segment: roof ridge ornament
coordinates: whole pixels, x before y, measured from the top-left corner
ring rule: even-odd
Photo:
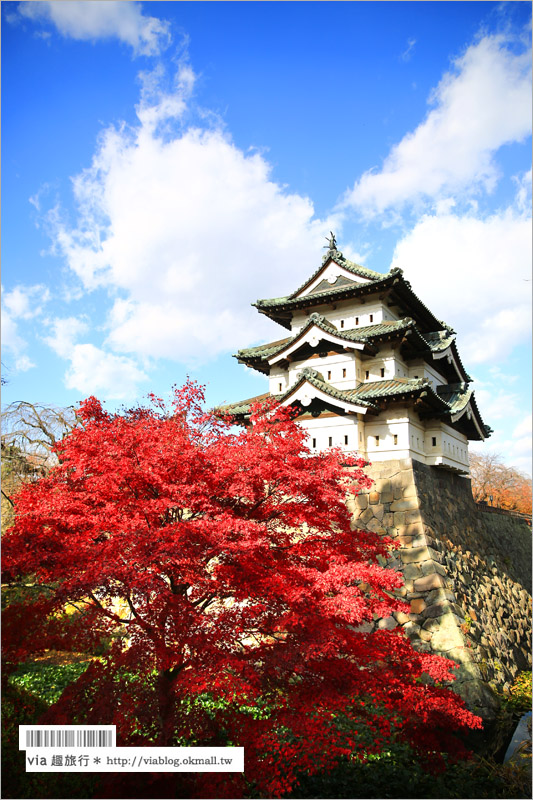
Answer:
[[[335,235],[330,230],[330,237],[325,237],[328,242],[328,250],[333,251],[337,251],[337,244]]]
[[[323,258],[324,263],[329,257],[336,258],[340,258],[344,260],[342,252],[338,250],[337,245],[336,237],[334,233],[330,231],[330,237],[325,236],[328,245],[323,246],[325,250],[327,247],[327,251]]]

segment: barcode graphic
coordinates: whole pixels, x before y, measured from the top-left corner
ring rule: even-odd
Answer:
[[[114,731],[107,729],[47,729],[25,729],[25,746],[27,749],[44,747],[57,748],[67,747],[68,748],[109,748],[114,746],[113,735]]]

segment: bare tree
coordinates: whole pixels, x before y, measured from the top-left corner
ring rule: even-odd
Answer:
[[[74,428],[82,423],[74,407],[63,408],[54,406],[24,401],[10,403],[1,413],[2,424],[1,443],[2,465],[2,531],[13,522],[12,497],[21,484],[37,479],[46,473],[57,461],[57,456],[53,451],[54,445]]]
[[[511,510],[516,510],[525,513],[531,513],[531,478],[515,468],[504,464],[500,455],[496,453],[470,453],[470,469],[473,497],[478,502],[486,502],[492,505]]]

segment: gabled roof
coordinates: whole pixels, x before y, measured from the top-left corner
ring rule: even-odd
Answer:
[[[330,250],[325,255],[319,268],[299,287],[287,297],[290,299],[297,297],[303,291],[324,271],[330,263],[334,263],[356,276],[371,280],[378,280],[383,277],[383,274],[369,269],[350,261],[338,250]],[[328,287],[330,291],[332,286]],[[335,288],[339,288],[338,284]]]
[[[241,362],[265,372],[267,361],[289,347],[313,327],[323,331],[331,336],[348,343],[372,344],[374,340],[392,333],[407,330],[415,325],[414,321],[410,318],[394,321],[386,321],[373,325],[339,330],[321,315],[312,313],[308,322],[300,332],[291,337],[262,345],[239,350],[234,356]]]
[[[461,428],[466,430],[469,439],[483,439],[489,436],[492,431],[482,420],[472,392],[466,383],[459,383],[434,390],[427,379],[395,379],[375,381],[362,383],[353,389],[338,389],[329,384],[317,370],[305,368],[292,386],[276,398],[283,405],[299,404],[297,395],[305,383],[310,389],[309,399],[314,399],[334,407],[338,405],[340,414],[347,412],[376,414],[391,402],[412,401],[419,414],[427,418],[439,418],[451,425],[459,424]],[[219,411],[242,421],[249,417],[251,405],[271,396],[267,393],[259,396],[221,407]]]
[[[402,269],[394,268],[385,274],[375,272],[349,262],[338,251],[334,258],[332,254],[305,283],[289,295],[277,298],[261,299],[252,304],[255,308],[290,330],[293,311],[305,309],[346,299],[353,299],[373,294],[388,292],[392,299],[401,306],[418,321],[424,331],[433,331],[444,328],[452,332],[448,325],[437,319],[414,293],[409,282],[404,279]],[[321,291],[317,285],[313,291],[303,296],[298,295],[333,261],[355,275],[366,278],[365,282],[340,281],[338,285],[328,283]]]
[[[447,330],[428,334],[420,332],[414,320],[409,317],[394,321],[388,320],[372,325],[340,330],[321,315],[312,313],[308,322],[301,331],[293,336],[255,347],[239,350],[235,357],[241,362],[266,374],[269,372],[269,362],[284,351],[289,351],[300,339],[305,346],[305,336],[313,327],[327,334],[330,342],[336,340],[340,343],[364,344],[367,353],[375,352],[376,345],[383,341],[395,339],[402,335],[409,335],[409,346],[415,354],[425,356],[432,354],[433,358],[444,359],[450,347],[449,360],[455,362],[455,371],[446,370],[466,381],[471,380],[464,369],[455,345],[455,335]],[[437,369],[441,365],[436,363]],[[447,362],[442,361],[443,366]]]
[[[438,410],[444,412],[449,411],[448,404],[434,392],[427,380],[423,379],[410,380],[406,379],[397,379],[385,380],[362,383],[353,389],[337,389],[325,380],[319,371],[309,368],[304,368],[297,381],[282,394],[275,398],[282,404],[290,405],[290,399],[303,384],[307,383],[324,394],[329,398],[356,406],[368,408],[378,413],[382,400],[414,397],[423,394],[428,396],[432,405]],[[268,393],[251,399],[224,406],[220,410],[230,415],[241,416],[248,414],[252,404],[270,396]]]

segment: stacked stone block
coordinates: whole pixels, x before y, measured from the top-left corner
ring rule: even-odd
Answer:
[[[390,537],[401,545],[393,554],[389,564],[403,572],[404,585],[398,594],[410,605],[410,614],[397,613],[388,619],[374,621],[373,627],[393,629],[401,626],[417,650],[446,656],[459,664],[454,687],[473,709],[488,719],[494,716],[498,705],[486,684],[507,687],[519,670],[530,668],[529,644],[531,609],[531,531],[521,520],[479,512],[473,500],[469,480],[407,459],[368,466],[366,471],[374,481],[372,489],[350,501],[354,527],[365,528]]]

